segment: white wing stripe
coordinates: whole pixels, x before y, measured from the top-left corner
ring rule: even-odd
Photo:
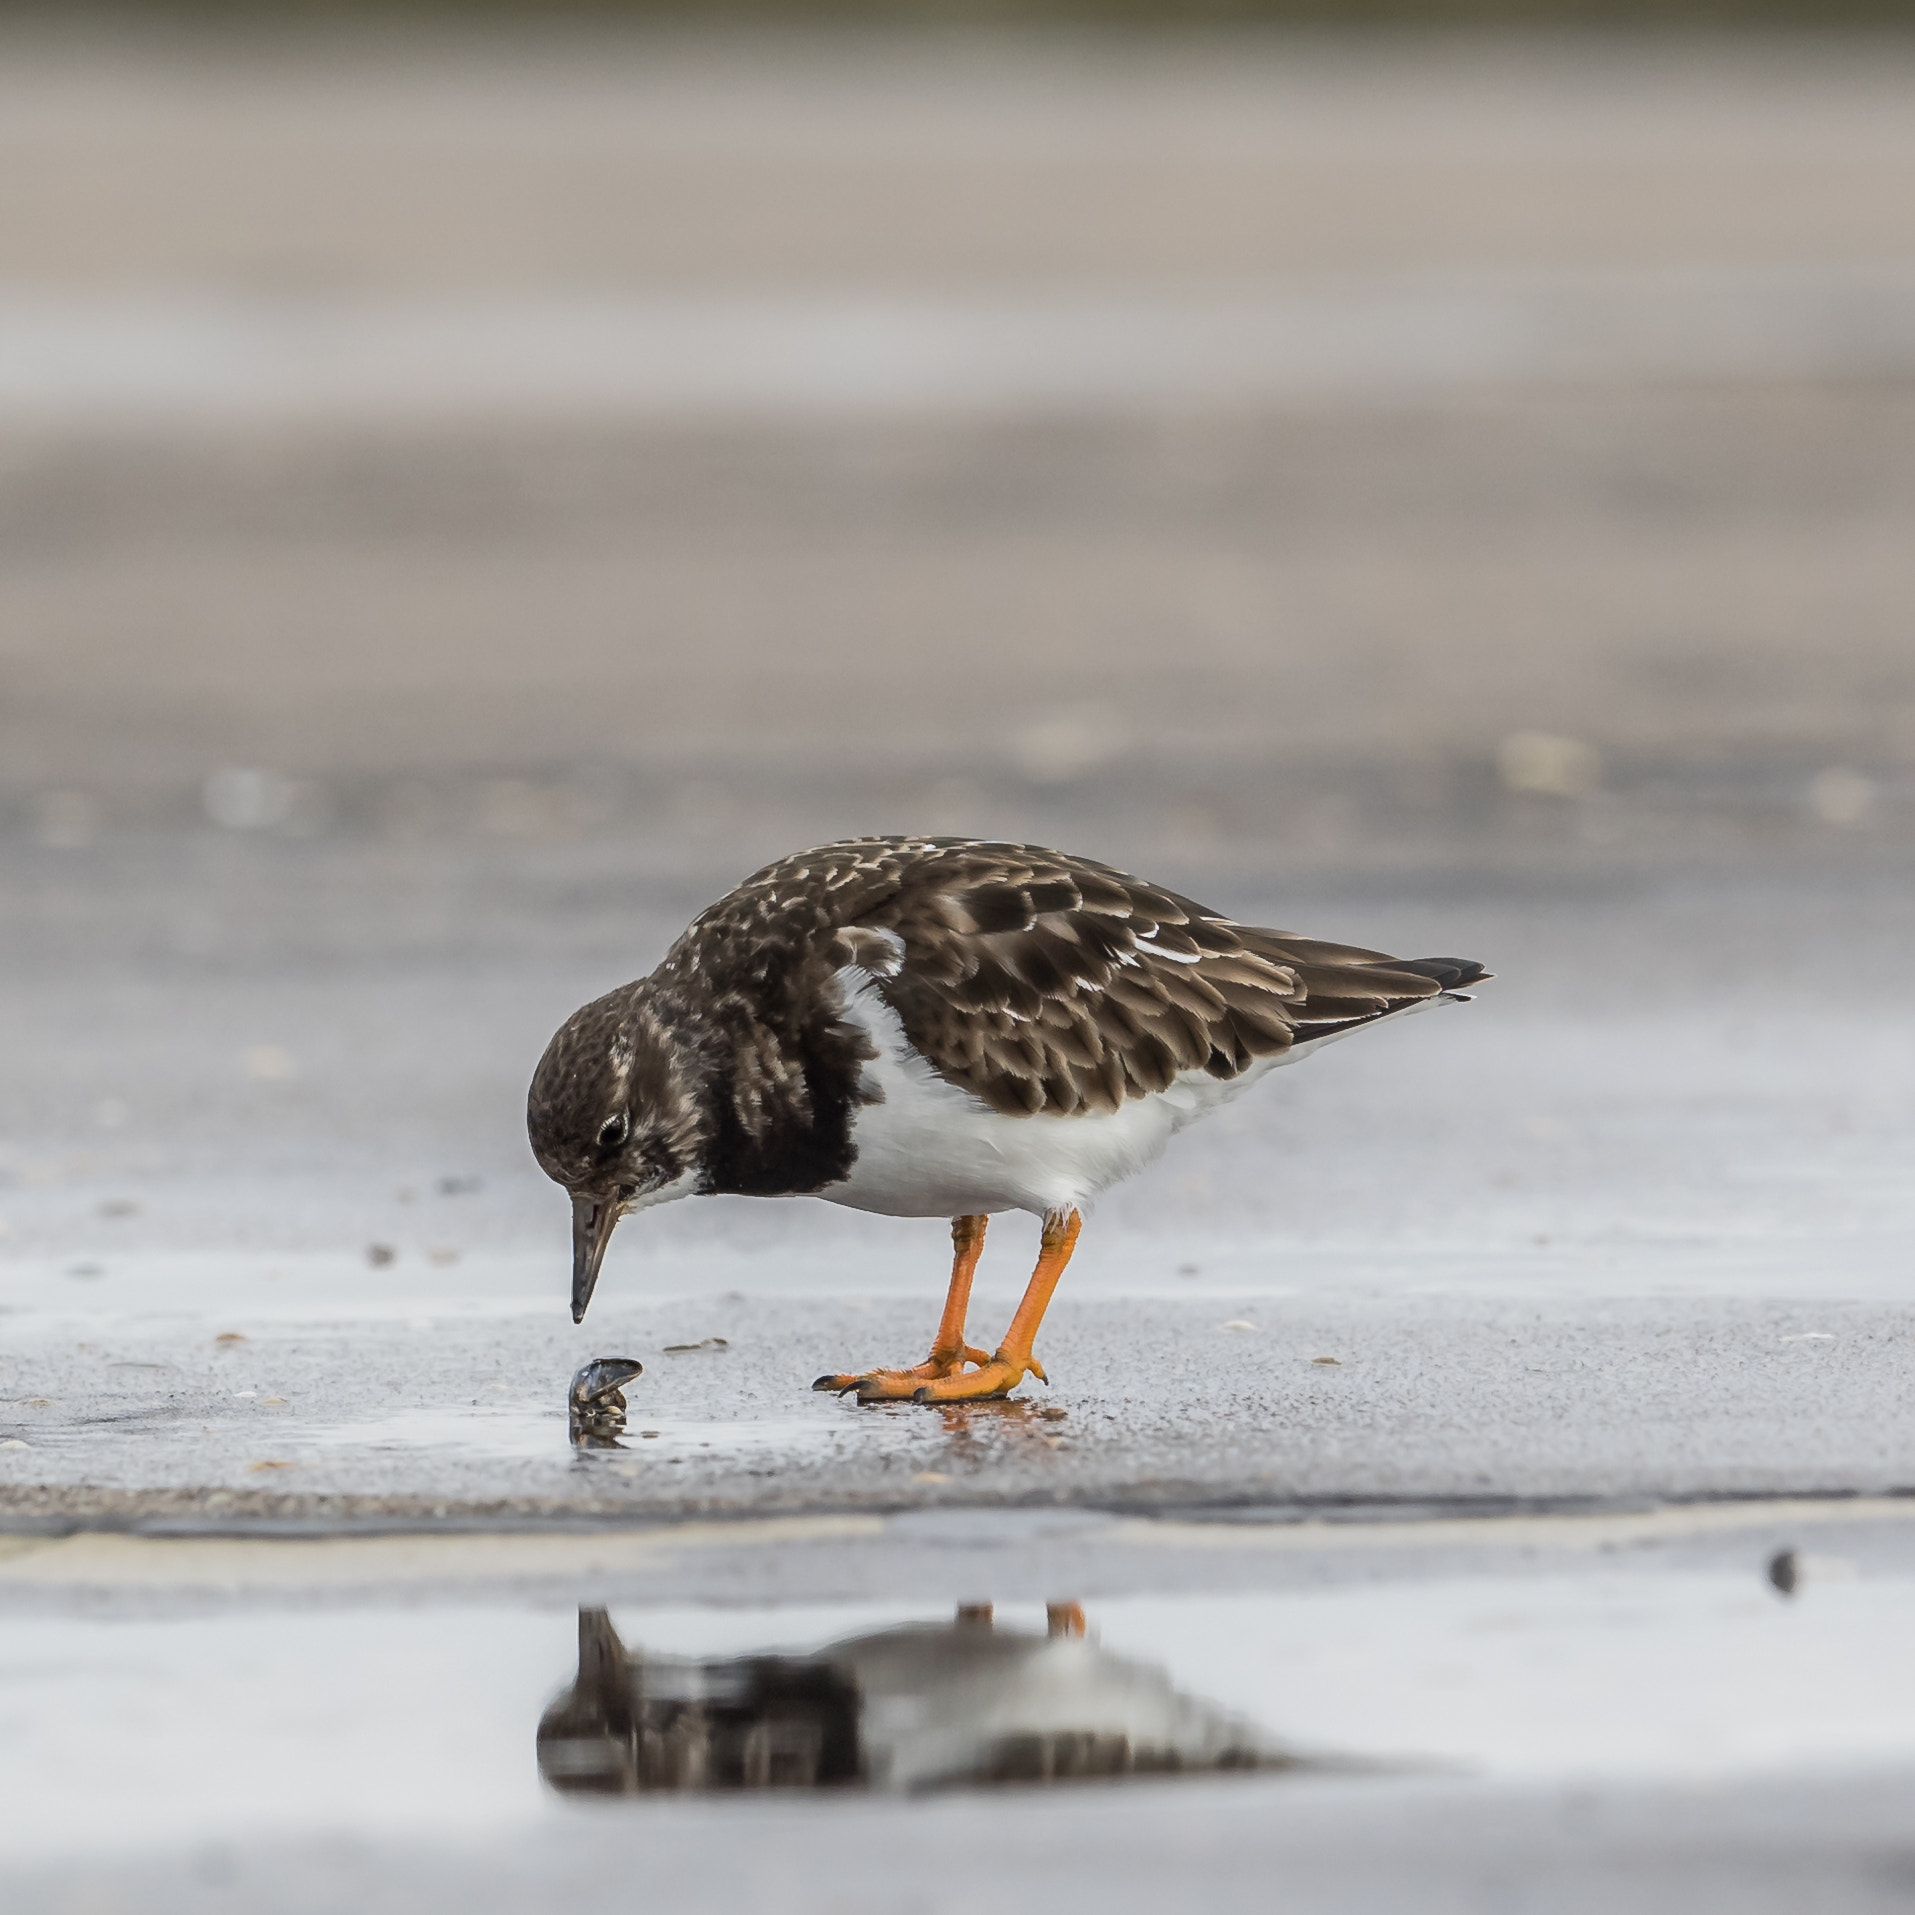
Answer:
[[[1203,953],[1181,953],[1158,946],[1145,937],[1136,937],[1134,941],[1138,948],[1158,957],[1181,964],[1194,965],[1201,963]]]

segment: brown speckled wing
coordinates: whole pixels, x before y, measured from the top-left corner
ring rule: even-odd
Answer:
[[[757,1030],[793,1031],[831,969],[859,963],[900,1016],[909,1040],[943,1076],[1009,1114],[1112,1112],[1127,1099],[1161,1091],[1186,1070],[1229,1080],[1258,1060],[1368,1022],[1481,975],[1475,964],[1410,960],[1238,924],[1184,897],[1096,862],[1040,848],[975,840],[879,838],[833,844],[768,865],[705,913],[682,938],[659,973],[725,1024],[746,1013]]]
[[[901,967],[877,986],[899,1014],[911,1043],[948,1079],[1009,1113],[1115,1111],[1126,1099],[1164,1090],[1182,1072],[1199,1070],[1226,1080],[1297,1043],[1338,1033],[1434,996],[1466,976],[1408,968],[1383,954],[1242,926],[1186,898],[1095,862],[1033,847],[963,841],[916,841],[876,860],[891,865],[896,887],[857,912],[859,925],[894,932],[904,945]]]

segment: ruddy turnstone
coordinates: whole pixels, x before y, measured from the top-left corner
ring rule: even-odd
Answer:
[[[884,1215],[951,1218],[955,1257],[944,1313],[928,1359],[912,1368],[825,1375],[814,1388],[928,1402],[1004,1397],[1028,1373],[1047,1381],[1032,1344],[1092,1197],[1155,1159],[1173,1135],[1272,1069],[1352,1030],[1449,998],[1488,974],[1471,960],[1407,959],[1254,927],[1092,860],[1027,846],[952,838],[870,838],[832,844],[770,864],[698,916],[651,975],[584,1005],[554,1035],[531,1082],[527,1126],[538,1162],[573,1197],[573,1319],[583,1320],[617,1219],[683,1195],[811,1196]],[[1042,1218],[1041,1255],[1008,1331],[994,1352],[965,1342],[966,1308],[990,1213],[1023,1210]]]

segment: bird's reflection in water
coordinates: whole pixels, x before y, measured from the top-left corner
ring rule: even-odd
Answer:
[[[1033,1784],[1111,1776],[1288,1767],[1294,1762],[1247,1723],[1216,1706],[1178,1693],[1163,1670],[1107,1652],[1089,1636],[1078,1604],[1051,1604],[1046,1632],[997,1627],[989,1607],[961,1607],[950,1623],[907,1625],[846,1639],[807,1656],[752,1656],[707,1660],[649,1655],[625,1646],[604,1610],[580,1610],[577,1681],[543,1716],[537,1738],[540,1774],[557,1791],[594,1794],[862,1787],[905,1792],[992,1784]]]

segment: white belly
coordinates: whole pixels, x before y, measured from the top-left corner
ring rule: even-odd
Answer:
[[[900,1021],[861,970],[840,972],[848,1019],[866,1031],[880,1054],[865,1070],[866,1087],[882,1092],[882,1101],[860,1106],[853,1119],[854,1164],[849,1178],[818,1193],[831,1202],[889,1215],[929,1218],[1023,1209],[1040,1215],[1075,1209],[1155,1159],[1177,1131],[1239,1093],[1278,1060],[1267,1060],[1227,1083],[1198,1072],[1183,1074],[1165,1093],[1128,1101],[1114,1114],[1007,1116],[943,1079],[907,1045]]]

